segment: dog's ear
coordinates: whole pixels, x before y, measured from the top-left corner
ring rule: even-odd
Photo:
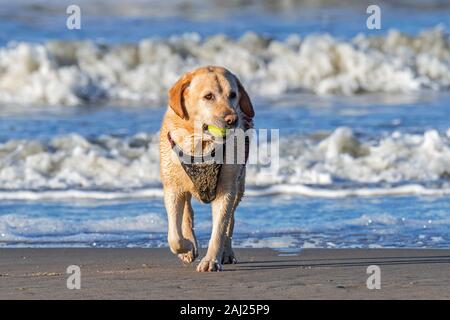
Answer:
[[[188,118],[188,115],[185,108],[184,101],[184,91],[189,85],[192,79],[192,73],[186,73],[175,83],[169,91],[169,105],[177,115],[183,119]]]
[[[253,118],[255,114],[252,103],[249,96],[246,91],[241,82],[236,77],[238,86],[240,98],[239,100],[239,104],[241,109],[249,118]]]

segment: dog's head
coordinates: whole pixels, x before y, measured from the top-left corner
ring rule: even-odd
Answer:
[[[250,99],[247,93],[237,77],[225,68],[213,66],[206,66],[187,73],[182,76],[169,91],[169,106],[180,118],[192,124],[196,122],[205,125],[212,125],[222,128],[230,129],[239,126],[240,117],[243,113],[246,117],[250,119],[254,117],[254,110]]]

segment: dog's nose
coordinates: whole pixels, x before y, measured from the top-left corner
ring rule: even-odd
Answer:
[[[235,114],[229,114],[224,117],[225,122],[229,125],[233,125],[237,120],[237,115]]]

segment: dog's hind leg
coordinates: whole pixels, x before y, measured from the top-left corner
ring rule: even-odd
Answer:
[[[183,214],[182,231],[183,237],[188,240],[192,243],[192,250],[186,253],[182,253],[178,255],[181,260],[186,263],[192,263],[198,256],[198,247],[197,240],[195,235],[194,226],[194,213],[191,204],[191,194],[186,194]]]
[[[183,235],[182,228],[183,217],[184,209],[186,201],[186,193],[180,193],[175,190],[164,190],[164,198],[165,206],[167,211],[168,219],[168,241],[171,251],[176,254],[182,254],[187,253],[193,250],[193,245],[190,240],[185,239]]]

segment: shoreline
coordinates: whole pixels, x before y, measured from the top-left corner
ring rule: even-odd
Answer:
[[[235,249],[239,264],[224,266],[224,272],[206,273],[195,273],[197,262],[186,267],[166,248],[136,249],[95,249],[89,248],[27,249],[7,249],[0,249],[0,299],[195,299],[343,299],[450,299],[450,249],[304,249],[297,253],[280,252],[270,249]],[[66,284],[68,276],[66,270],[69,265],[78,265],[81,271],[81,290],[68,290]],[[381,271],[381,289],[369,290],[366,285],[368,265],[378,265]]]

